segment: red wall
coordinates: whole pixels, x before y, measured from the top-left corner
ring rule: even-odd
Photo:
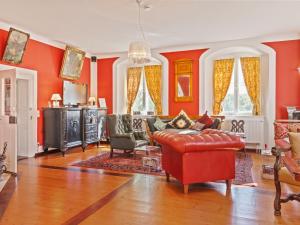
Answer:
[[[161,53],[169,60],[169,115],[176,115],[182,108],[190,115],[194,115],[198,114],[199,104],[199,69],[198,65],[200,56],[207,50],[203,49],[201,50],[196,50],[164,53]],[[293,40],[289,41],[269,42],[264,44],[273,48],[276,52],[276,119],[286,119],[287,117],[286,106],[300,106],[300,75],[297,70],[300,65],[300,40]],[[174,84],[175,80],[174,73],[174,61],[178,59],[182,59],[185,58],[189,58],[194,60],[193,71],[194,71],[193,78],[193,95],[194,97],[193,102],[183,103],[176,103],[174,100],[175,89]],[[97,61],[101,64],[98,70],[98,80],[99,88],[98,93],[103,93],[112,105],[112,64],[116,58],[109,59],[105,59]]]
[[[163,55],[168,59],[169,63],[169,115],[175,115],[179,113],[183,108],[187,114],[190,115],[198,115],[199,113],[199,59],[202,54],[206,51],[206,49],[202,49],[200,50],[195,50],[175,52],[163,53],[161,54]],[[174,101],[175,97],[175,68],[174,61],[179,59],[192,59],[193,61],[193,101],[191,102],[176,102]]]
[[[59,76],[64,50],[55,47],[33,40],[29,40],[26,50],[23,57],[23,62],[16,66],[36,70],[38,73],[38,86],[37,90],[38,94],[38,110],[40,110],[40,116],[38,119],[38,142],[43,144],[43,123],[42,108],[48,106],[48,101],[50,100],[52,93],[60,93],[62,97],[62,90],[63,80]],[[78,82],[83,83],[90,85],[90,59],[86,58],[84,63],[83,68],[80,79]],[[0,29],[0,57],[2,60],[2,57],[6,43],[8,32]],[[1,65],[6,63],[0,60]]]
[[[112,113],[113,101],[113,65],[114,61],[119,58],[109,58],[105,59],[100,59],[97,61],[98,81],[98,98],[105,98],[109,114]]]
[[[300,106],[300,75],[297,70],[300,65],[300,40],[294,40],[290,41],[270,42],[265,44],[273,48],[276,52],[276,119],[286,119],[287,115],[286,106]]]

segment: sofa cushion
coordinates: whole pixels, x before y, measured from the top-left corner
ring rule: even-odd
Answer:
[[[220,119],[217,118],[213,120],[213,122],[209,128],[214,129],[220,129],[221,123]]]
[[[147,124],[151,133],[156,132],[154,131],[158,131],[157,130],[154,125],[155,121],[156,121],[156,117],[148,117],[147,119],[146,117]]]
[[[288,132],[289,132],[288,128],[288,124],[284,123],[276,123],[275,121],[274,126],[274,130],[275,140],[278,139],[283,139],[288,137]]]
[[[296,158],[300,158],[300,133],[290,132],[288,133],[290,144],[291,144],[292,156],[292,157]]]
[[[198,122],[195,122],[194,124],[190,126],[190,129],[198,131],[204,130],[203,129],[205,126],[206,125]]]
[[[207,110],[204,115],[200,118],[197,120],[197,122],[205,124],[205,127],[203,128],[210,128],[210,127],[214,122],[207,114]]]
[[[166,127],[167,123],[165,123],[158,117],[156,117],[156,120],[154,124],[153,124],[156,129],[158,130],[162,130],[166,129]]]
[[[186,129],[190,127],[192,125],[194,125],[194,123],[187,115],[182,109],[181,111],[173,120],[169,122],[169,126],[170,125],[175,128],[178,129]]]

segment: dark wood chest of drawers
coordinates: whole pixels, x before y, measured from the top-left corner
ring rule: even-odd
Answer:
[[[100,140],[103,135],[103,131],[99,129],[100,122],[102,122],[100,115],[101,113],[99,109],[93,108],[43,108],[44,120],[44,151],[48,151],[49,148],[58,148],[64,154],[67,150],[69,148],[77,146],[81,146],[84,151],[88,144],[94,143],[98,144]]]

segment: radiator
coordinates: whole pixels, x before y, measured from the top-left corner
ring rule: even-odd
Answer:
[[[265,147],[264,134],[265,136],[264,128],[265,126],[263,117],[243,117],[239,118],[226,118],[223,124],[222,125],[222,129],[227,131],[231,131],[231,126],[232,128],[231,122],[233,119],[240,120],[244,120],[245,124],[244,125],[246,147],[249,148],[264,149]]]

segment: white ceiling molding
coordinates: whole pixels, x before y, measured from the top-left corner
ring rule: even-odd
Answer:
[[[12,27],[14,28],[30,34],[30,39],[46,44],[57,48],[65,50],[67,44],[65,44],[61,42],[52,40],[43,36],[35,34],[35,33],[29,30],[28,30],[16,25],[6,23],[2,21],[0,21],[0,29],[7,31]],[[86,57],[90,58],[91,56],[91,54],[86,52]]]
[[[227,41],[218,42],[210,43],[202,43],[191,45],[185,45],[169,47],[154,49],[152,49],[152,52],[159,53],[161,53],[183,51],[202,49],[208,49],[217,48],[235,45],[249,45],[260,43],[283,41],[295,40],[299,40],[300,38],[300,33],[291,33],[287,34],[284,34],[268,36],[260,37],[261,38],[246,39]],[[98,59],[101,59],[119,57],[123,57],[128,54],[126,53],[128,52],[117,52],[119,53],[97,54],[96,55]]]

